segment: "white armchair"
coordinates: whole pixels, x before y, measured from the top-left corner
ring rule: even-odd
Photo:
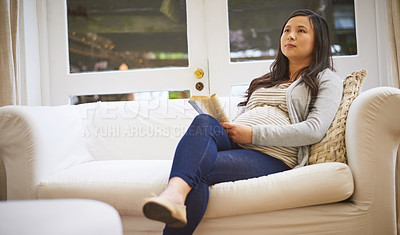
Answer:
[[[175,100],[164,103],[139,101],[129,102],[108,102],[69,106],[45,107],[9,106],[0,108],[0,155],[3,159],[7,175],[7,199],[87,198],[103,201],[115,207],[121,216],[125,234],[159,234],[164,224],[146,219],[142,214],[141,208],[143,198],[162,191],[166,185],[176,144],[196,114],[187,101]],[[364,92],[355,100],[348,115],[346,134],[348,165],[340,163],[325,163],[312,165],[260,178],[219,184],[211,187],[209,205],[204,219],[197,229],[196,234],[388,234],[395,234],[397,230],[396,203],[396,157],[400,139],[400,89],[381,87]],[[232,101],[228,107],[235,107]]]

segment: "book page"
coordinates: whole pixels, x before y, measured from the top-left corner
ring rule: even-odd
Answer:
[[[220,122],[230,122],[230,121],[221,104],[219,99],[216,94],[214,94],[209,97],[207,96],[192,96],[189,101],[194,108],[199,114],[204,113],[208,114],[212,116]]]
[[[217,95],[215,94],[214,94],[210,96],[210,102],[212,105],[213,106],[208,109],[211,110],[212,110],[212,116],[218,120],[220,122],[230,122],[230,120],[226,114]]]

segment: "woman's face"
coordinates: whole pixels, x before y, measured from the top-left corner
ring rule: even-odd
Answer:
[[[288,58],[290,63],[305,64],[310,65],[313,59],[313,55],[314,43],[315,39],[313,26],[307,16],[297,16],[290,19],[285,26],[281,36],[281,49],[283,54]]]

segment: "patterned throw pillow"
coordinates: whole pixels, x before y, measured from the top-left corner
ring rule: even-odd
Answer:
[[[347,115],[350,107],[354,99],[358,96],[360,92],[365,78],[368,72],[364,69],[358,70],[360,71],[355,71],[346,77],[345,81],[343,83],[343,96],[338,110],[335,117],[324,138],[319,142],[311,146],[309,160],[309,164],[313,164],[327,162],[340,162],[347,163],[346,153],[345,138],[345,131]]]

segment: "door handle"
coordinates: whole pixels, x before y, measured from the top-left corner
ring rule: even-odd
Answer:
[[[194,72],[194,76],[199,79],[203,77],[204,75],[204,73],[202,69],[196,69]]]

